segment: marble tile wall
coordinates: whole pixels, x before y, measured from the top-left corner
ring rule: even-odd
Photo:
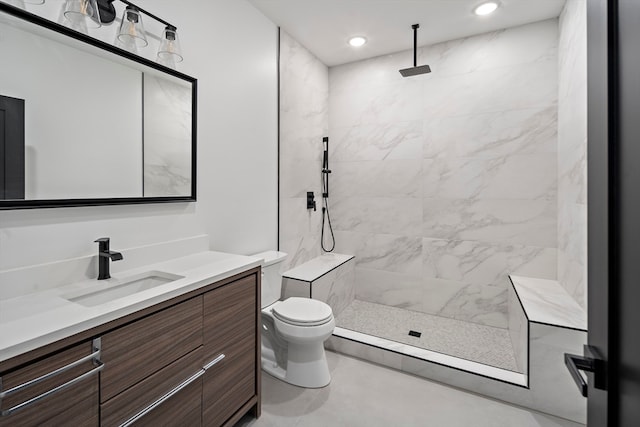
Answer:
[[[503,328],[507,327],[507,272],[545,278],[557,277],[557,179],[558,19],[554,19],[420,48],[417,63],[429,63],[433,73],[404,79],[397,71],[411,64],[413,54],[408,51],[329,68],[329,108],[332,218],[336,232],[337,252],[356,254],[356,298]]]
[[[333,316],[337,316],[355,299],[355,261],[352,259],[319,278],[312,283],[312,297],[328,304],[332,308]]]
[[[529,323],[524,310],[518,298],[514,285],[510,284],[508,291],[508,318],[509,333],[518,371],[528,375],[529,327]]]
[[[320,243],[321,215],[320,211],[322,138],[328,134],[328,68],[312,54],[285,32],[281,30],[280,47],[280,157],[279,250],[289,254],[285,263],[284,270],[295,267],[321,254]],[[318,207],[318,211],[306,210],[306,191],[315,191]]]
[[[587,166],[586,162],[587,142],[587,81],[586,2],[582,0],[567,0],[559,22],[559,51],[558,144],[558,280],[574,299],[585,309],[587,304],[587,205]]]

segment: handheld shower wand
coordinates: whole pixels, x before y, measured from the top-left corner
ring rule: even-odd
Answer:
[[[323,137],[323,160],[321,176],[322,174],[322,218],[321,241],[321,247],[323,251],[330,252],[334,250],[335,246],[335,238],[332,227],[330,218],[328,202],[329,188],[329,175],[332,171],[329,169],[328,150],[329,137]],[[331,236],[331,245],[329,249],[325,248],[324,241],[325,219],[325,215]]]
[[[328,137],[323,137],[323,161],[322,170],[323,186],[323,190],[322,197],[327,198],[328,196],[328,174],[332,173],[329,168],[328,159]]]

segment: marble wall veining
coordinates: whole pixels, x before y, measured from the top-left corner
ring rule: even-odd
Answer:
[[[567,0],[559,22],[559,86],[558,111],[558,281],[581,306],[586,309],[587,303],[587,166],[586,160],[587,146],[587,61],[586,0]]]
[[[321,184],[322,138],[328,135],[328,68],[310,52],[281,29],[280,38],[280,185],[279,230],[279,250],[289,254],[283,268],[288,269],[301,264],[321,254],[320,242],[321,222]],[[316,211],[306,209],[306,191],[314,191],[318,207]]]
[[[144,135],[143,149],[144,153],[143,172],[143,196],[147,197],[164,196],[189,196],[191,192],[192,116],[192,92],[189,86],[167,79],[148,74],[143,76],[144,80]]]
[[[329,109],[332,218],[336,232],[337,252],[356,254],[356,298],[499,327],[507,328],[507,273],[554,279],[557,273],[557,179],[558,19],[554,19],[419,48],[418,63],[431,65],[432,73],[404,79],[397,71],[412,63],[411,50],[329,68]]]

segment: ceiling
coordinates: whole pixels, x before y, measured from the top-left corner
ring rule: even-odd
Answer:
[[[413,48],[412,24],[419,23],[418,45],[421,46],[534,22],[559,16],[566,0],[500,0],[501,7],[489,16],[476,16],[472,10],[484,0],[248,0],[252,4],[314,54],[326,65],[332,66]],[[348,45],[347,40],[354,35],[364,35],[368,40],[367,44],[357,49]]]

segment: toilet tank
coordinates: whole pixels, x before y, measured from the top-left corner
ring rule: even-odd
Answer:
[[[263,258],[262,269],[261,292],[261,307],[264,308],[280,299],[282,286],[282,271],[283,261],[287,258],[287,253],[276,251],[265,251],[252,256]]]

